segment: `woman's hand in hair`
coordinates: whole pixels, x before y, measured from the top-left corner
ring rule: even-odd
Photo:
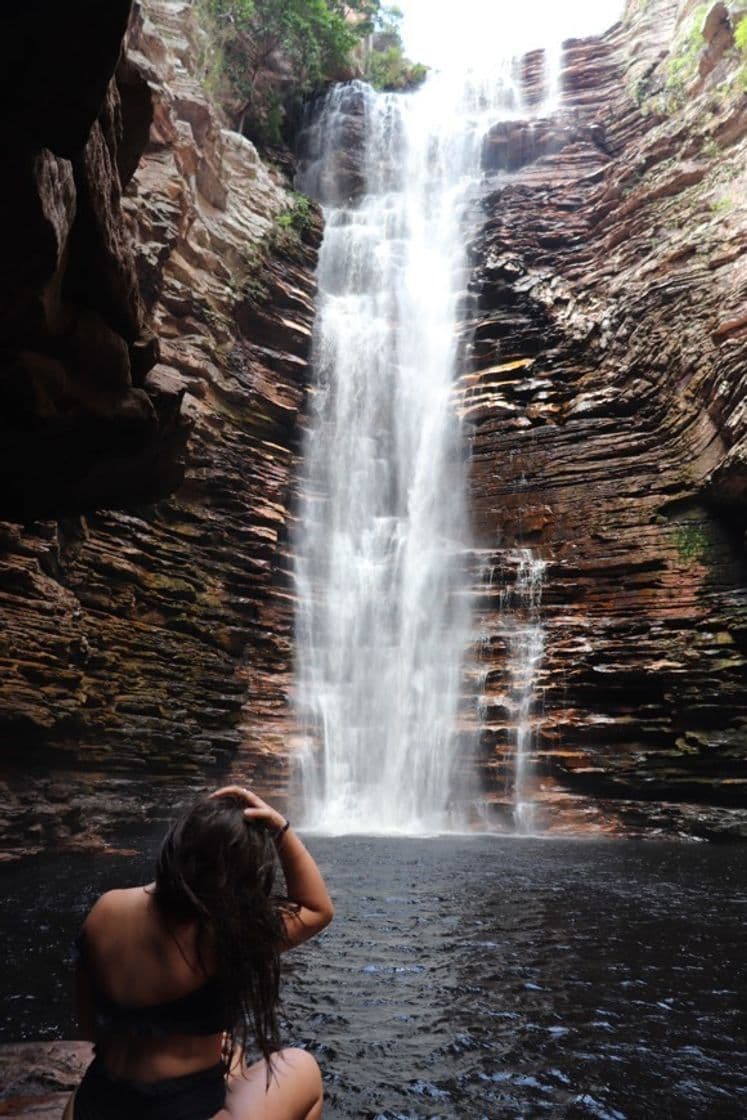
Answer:
[[[284,914],[285,932],[284,949],[291,948],[307,940],[325,928],[333,918],[334,908],[322,876],[313,858],[293,829],[285,827],[287,823],[283,815],[250,790],[235,786],[229,786],[217,791],[212,797],[229,796],[241,797],[246,803],[245,816],[248,821],[259,821],[275,834],[279,858],[285,877],[288,900],[295,904],[294,911]]]
[[[244,815],[247,820],[263,824],[271,831],[277,832],[284,827],[286,821],[282,814],[249,789],[234,785],[232,786],[224,787],[209,796],[215,798],[226,796],[231,796],[240,798],[246,802],[247,807],[244,811]]]

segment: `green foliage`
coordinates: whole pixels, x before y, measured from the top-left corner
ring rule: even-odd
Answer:
[[[252,134],[255,141],[262,146],[274,146],[282,143],[282,129],[285,116],[285,111],[281,97],[272,89],[264,90],[261,96],[250,96],[245,104],[252,112]]]
[[[685,32],[678,37],[677,50],[668,61],[666,88],[672,96],[673,106],[675,108],[684,101],[686,90],[696,75],[699,57],[705,43],[702,28],[710,5],[702,4],[694,11],[687,23]]]
[[[632,92],[632,95],[637,105],[640,107],[646,99],[648,92],[648,81],[646,77],[639,77],[635,82]]]
[[[251,75],[255,75],[275,52],[280,52],[288,63],[300,87],[309,88],[345,65],[358,37],[356,30],[346,21],[342,10],[328,0],[256,0],[251,40],[242,44]]]
[[[689,564],[694,562],[703,563],[706,559],[710,550],[710,541],[702,526],[694,522],[690,522],[679,527],[676,536],[676,547],[681,560]]]
[[[207,33],[203,46],[202,57],[197,60],[202,83],[207,92],[225,105],[234,99],[235,92],[231,77],[233,66],[233,46],[238,36],[248,33],[254,9],[254,0],[196,0],[195,11],[199,23]]]
[[[381,90],[394,91],[414,88],[423,82],[427,73],[427,67],[422,64],[412,62],[405,56],[399,29],[399,21],[403,18],[399,9],[392,7],[380,9],[377,25],[378,29],[366,59],[365,79],[375,88]]]
[[[266,283],[262,278],[260,274],[254,274],[247,277],[243,286],[242,296],[254,304],[262,304],[267,302],[270,297],[270,293]]]
[[[247,26],[253,14],[254,8],[254,0],[203,0],[202,6],[207,13],[218,21],[228,21],[240,26]]]
[[[734,37],[735,45],[742,54],[747,56],[747,14],[739,20],[734,32]]]
[[[300,235],[310,227],[312,218],[311,200],[306,196],[294,191],[292,208],[279,214],[275,219],[278,226],[282,229],[293,230]]]
[[[281,143],[286,104],[326,82],[352,72],[355,49],[371,34],[376,47],[366,54],[367,79],[377,88],[391,90],[409,89],[423,81],[427,68],[409,61],[404,54],[398,30],[400,10],[379,0],[196,0],[195,11],[207,35],[207,46],[201,64],[204,87],[222,103],[234,125],[264,147]],[[288,72],[292,75],[292,85],[287,82]]]
[[[218,94],[238,127],[248,126],[248,131],[261,142],[276,143],[280,141],[284,109],[278,90],[282,86],[287,97],[299,95],[349,70],[353,49],[377,24],[382,14],[381,0],[276,0],[197,0],[196,12],[210,39],[212,48],[203,68],[205,85]],[[294,81],[290,90],[285,76],[289,70]]]
[[[427,73],[427,67],[421,64],[413,64],[404,55],[401,47],[393,45],[381,51],[372,50],[370,54],[366,71],[366,79],[378,90],[400,90],[412,88],[422,83]]]

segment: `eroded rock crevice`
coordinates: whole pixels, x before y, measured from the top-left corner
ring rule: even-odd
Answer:
[[[3,406],[0,437],[0,514],[21,521],[113,503],[153,499],[173,490],[181,478],[183,447],[189,427],[176,399],[152,396],[144,386],[144,377],[159,355],[137,281],[135,256],[121,205],[120,153],[125,150],[121,98],[113,76],[129,14],[129,1],[108,5],[72,4],[62,14],[57,5],[43,4],[3,13],[3,84],[6,104],[17,108],[6,114],[3,130],[7,157],[3,179],[0,347],[0,378]],[[131,140],[130,166],[139,159],[148,137],[145,130]]]

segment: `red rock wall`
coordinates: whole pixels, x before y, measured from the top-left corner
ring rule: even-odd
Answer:
[[[112,212],[101,219],[104,233],[119,242],[119,258],[130,260],[132,297],[143,305],[143,323],[159,342],[160,360],[143,374],[141,394],[159,411],[176,410],[191,429],[184,482],[174,497],[147,505],[134,486],[126,511],[100,508],[51,520],[1,525],[0,608],[2,615],[0,711],[4,793],[0,833],[15,851],[50,842],[98,844],[112,819],[170,810],[176,792],[225,770],[262,715],[281,702],[290,662],[292,619],[281,543],[288,514],[288,480],[298,437],[297,417],[307,381],[319,220],[315,217],[299,232],[275,221],[293,210],[293,198],[280,176],[263,165],[250,142],[225,130],[190,71],[200,40],[187,3],[150,1],[135,5],[125,54],[85,150],[106,132],[110,104],[115,104],[123,125],[112,146],[131,179],[121,204],[117,169],[90,183],[92,208],[105,195]],[[250,744],[241,766],[261,776],[263,744]],[[104,452],[117,433],[105,427],[97,436]],[[120,477],[125,493],[132,479],[123,465]]]
[[[679,27],[685,26],[693,5],[630,3],[625,23],[602,39],[568,44],[565,65],[566,108],[560,118],[523,138],[521,125],[496,129],[486,149],[487,168],[514,166],[491,179],[472,248],[475,315],[463,328],[468,362],[458,399],[470,433],[474,513],[483,569],[493,569],[492,585],[478,590],[481,647],[477,654],[486,717],[480,730],[486,781],[498,806],[509,798],[512,740],[505,699],[510,684],[498,595],[513,580],[512,548],[523,544],[548,561],[542,608],[546,642],[535,704],[533,761],[540,819],[550,827],[662,825],[700,833],[745,831],[747,799],[747,598],[745,573],[747,385],[747,100],[739,76],[742,63],[728,36],[716,60],[706,48],[685,91],[675,94],[671,80]]]

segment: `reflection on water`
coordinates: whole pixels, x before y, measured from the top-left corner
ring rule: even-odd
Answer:
[[[747,1064],[743,917],[747,900],[747,850],[629,842],[516,841],[478,836],[401,841],[360,837],[310,841],[336,897],[337,920],[320,939],[289,957],[285,1005],[288,1037],[311,1047],[325,1068],[330,1120],[533,1118],[742,1118],[747,1115]],[[150,869],[143,860],[73,858],[68,855],[4,869],[2,934],[6,964],[2,990],[3,1038],[61,1037],[71,1032],[65,978],[60,969],[73,929],[93,895],[106,886],[141,880]]]

